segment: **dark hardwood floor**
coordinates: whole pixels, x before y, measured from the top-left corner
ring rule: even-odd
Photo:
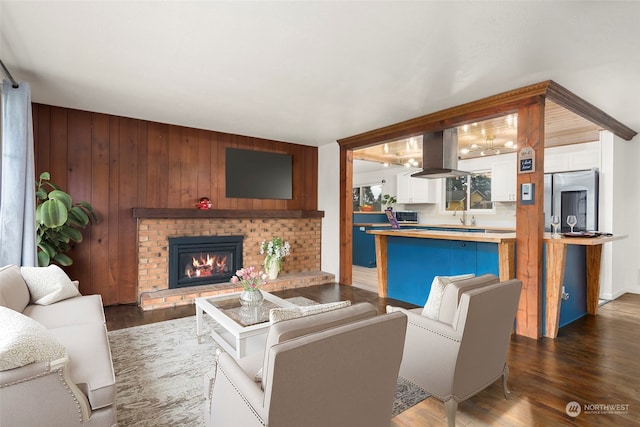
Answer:
[[[601,307],[597,316],[586,316],[561,329],[556,340],[546,339],[534,340],[513,335],[509,349],[508,362],[510,369],[509,385],[512,392],[510,400],[503,399],[501,384],[497,382],[478,394],[460,404],[457,415],[457,426],[640,426],[640,295],[627,294]],[[382,314],[387,304],[409,307],[413,305],[392,300],[380,299],[375,293],[354,287],[341,285],[324,285],[276,292],[281,297],[303,296],[321,303],[348,299],[355,303],[365,301],[373,303]],[[104,308],[109,330],[193,315],[194,305],[179,308],[144,312],[135,306],[112,306]],[[431,397],[392,419],[392,426],[446,426],[446,420],[443,403]],[[583,411],[575,418],[566,415],[566,406],[571,402],[579,403]],[[588,408],[592,413],[585,413],[585,404]]]

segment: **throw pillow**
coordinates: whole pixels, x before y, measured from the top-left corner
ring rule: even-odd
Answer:
[[[333,310],[350,306],[352,302],[348,301],[344,301],[306,306],[301,306],[289,308],[275,308],[270,310],[269,315],[270,323],[272,324],[281,321],[300,317],[308,315],[316,314]]]
[[[0,306],[0,341],[0,371],[12,369],[36,362],[56,360],[66,356],[66,348],[58,342],[44,326],[32,319],[22,314],[8,308]]]
[[[47,267],[21,267],[21,273],[29,289],[31,296],[31,301],[33,304],[48,305],[66,299],[80,295],[78,289],[62,269],[56,265],[50,265]]]
[[[426,303],[421,314],[424,316],[434,320],[438,320],[442,298],[446,285],[451,282],[468,279],[474,277],[474,274],[462,274],[464,275],[448,276],[435,276],[432,283],[430,292]]]

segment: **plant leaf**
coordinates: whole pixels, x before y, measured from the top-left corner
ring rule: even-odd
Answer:
[[[85,201],[78,201],[74,206],[82,208],[89,218],[89,221],[93,223],[93,222],[97,222],[97,218],[95,214],[94,209],[91,204]]]
[[[49,191],[48,198],[51,200],[58,200],[63,203],[67,210],[67,211],[71,209],[72,207],[72,200],[70,195],[63,191],[55,189],[50,192]]]
[[[74,261],[67,255],[62,253],[58,253],[54,258],[53,261],[57,263],[62,266],[67,266],[71,265]]]
[[[48,193],[44,190],[40,188],[36,190],[35,196],[36,194],[36,199],[40,200],[44,200],[43,201],[47,199]]]
[[[55,199],[50,199],[41,204],[36,210],[36,219],[39,223],[44,225],[49,228],[54,228],[62,225],[68,220],[68,210],[62,201]]]
[[[50,173],[45,171],[46,172],[42,172],[39,177],[40,180],[50,180]]]
[[[50,263],[50,258],[46,251],[38,251],[37,255],[38,257],[38,266],[41,267],[45,267],[49,265]]]
[[[81,242],[83,237],[80,231],[70,226],[63,226],[58,229],[59,234],[62,236],[66,237],[65,242],[72,240],[76,242]]]
[[[80,226],[84,228],[89,222],[90,220],[88,216],[82,208],[78,206],[74,206],[69,213],[69,219],[71,223]]]

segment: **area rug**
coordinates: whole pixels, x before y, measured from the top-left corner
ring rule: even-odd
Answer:
[[[108,332],[117,384],[117,417],[119,426],[204,426],[204,374],[212,369],[217,345],[209,335],[202,336],[200,345],[196,338],[196,325],[195,316],[112,331]],[[418,387],[399,377],[393,411],[394,416],[427,398],[428,394]],[[214,321],[205,315],[205,330],[210,330],[213,326]],[[297,297],[290,301],[300,305],[309,305],[308,301],[302,301]]]

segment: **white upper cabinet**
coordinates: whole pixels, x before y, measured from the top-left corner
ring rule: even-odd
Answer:
[[[516,193],[517,184],[516,163],[516,155],[508,155],[500,156],[500,160],[493,162],[491,168],[492,172],[491,183],[491,200],[495,202],[514,202],[517,200]]]
[[[545,173],[550,173],[591,169],[600,167],[600,141],[585,143],[577,145],[569,145],[556,147],[552,147],[545,149],[545,164],[544,169]]]
[[[438,179],[414,178],[410,175],[416,171],[402,173],[397,175],[397,203],[409,204],[414,203],[437,203],[437,186],[442,180]]]

